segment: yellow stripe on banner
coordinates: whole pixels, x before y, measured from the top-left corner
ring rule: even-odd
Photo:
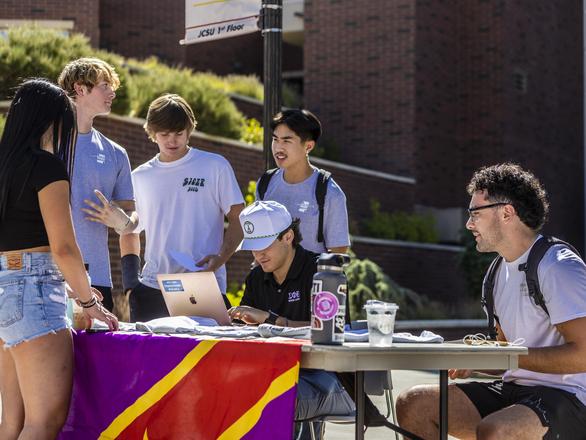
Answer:
[[[299,374],[299,362],[294,366],[282,374],[274,380],[272,382],[265,393],[257,403],[256,403],[234,423],[229,427],[219,436],[217,440],[229,440],[241,438],[253,428],[259,420],[263,410],[271,401],[283,394],[290,389],[297,383]]]
[[[143,440],[149,440],[148,437],[148,429],[145,429],[144,436],[143,435]]]
[[[100,435],[99,439],[104,440],[113,439],[117,437],[135,420],[154,405],[190,372],[198,363],[219,341],[207,340],[201,342],[190,352],[185,357],[175,368],[155,384],[117,417],[112,422]]]

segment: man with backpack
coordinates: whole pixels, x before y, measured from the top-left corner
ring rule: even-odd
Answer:
[[[256,200],[274,200],[285,206],[291,215],[300,219],[301,234],[303,238],[302,245],[307,250],[318,253],[329,251],[339,253],[345,253],[349,247],[348,219],[345,194],[331,177],[330,173],[312,166],[308,154],[314,149],[322,131],[320,122],[314,114],[307,110],[294,109],[278,113],[271,122],[273,132],[272,153],[278,168],[264,172],[257,184]]]
[[[505,371],[500,381],[458,383],[449,385],[449,434],[460,438],[569,439],[586,439],[586,265],[569,244],[550,237],[542,237],[539,233],[547,217],[548,205],[545,191],[534,175],[513,164],[501,164],[477,170],[468,186],[471,197],[467,227],[475,237],[478,252],[495,252],[499,253],[485,277],[483,289],[483,305],[498,341],[522,340],[529,349],[528,355],[519,357],[519,369]],[[426,385],[416,387],[402,394],[397,401],[397,414],[400,426],[424,438],[437,438],[439,419],[438,409],[439,387]],[[450,379],[470,378],[471,370],[449,370]]]

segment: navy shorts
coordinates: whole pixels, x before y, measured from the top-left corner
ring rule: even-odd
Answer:
[[[557,388],[542,386],[524,386],[502,381],[497,381],[488,383],[478,382],[461,383],[457,385],[473,403],[483,418],[495,412],[514,404],[520,404],[528,407],[536,413],[544,427],[550,427],[543,438],[547,440],[552,439],[568,439],[575,440],[586,439],[586,406],[572,393]]]

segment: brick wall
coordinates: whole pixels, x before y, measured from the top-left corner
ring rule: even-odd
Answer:
[[[456,260],[459,251],[456,247],[426,246],[419,246],[412,244],[400,245],[388,245],[376,240],[357,240],[352,243],[352,248],[358,257],[370,259],[382,267],[385,273],[399,285],[407,287],[434,300],[457,307],[459,303],[469,302],[463,275],[457,265]]]
[[[492,162],[502,152],[502,123],[503,101],[502,77],[503,61],[502,32],[502,2],[487,2],[479,0],[459,0],[448,2],[440,2],[429,0],[418,0],[417,5],[416,73],[417,139],[417,199],[420,204],[441,207],[453,207],[467,204],[465,185],[473,170],[479,165]]]
[[[514,160],[531,169],[539,176],[549,193],[551,206],[550,222],[546,229],[550,233],[563,237],[581,248],[583,243],[583,156],[582,63],[582,1],[574,0],[559,2],[521,0],[504,4],[504,39],[505,61],[503,73],[505,104],[503,115],[503,158]],[[519,73],[525,76],[526,90],[519,90]]]
[[[513,161],[535,172],[550,193],[551,215],[545,232],[564,237],[581,247],[583,238],[582,115],[581,98],[582,94],[581,17],[581,2],[577,0],[561,3],[542,0],[497,1],[465,0],[442,2],[419,0],[417,4],[417,76],[416,93],[417,119],[416,176],[417,182],[416,203],[439,207],[465,206],[469,202],[465,187],[475,169],[481,166],[507,161]]]
[[[322,120],[324,128],[324,139],[331,139],[341,151],[341,161],[405,176],[413,176],[415,172],[414,148],[415,144],[415,32],[416,28],[415,3],[411,0],[371,0],[367,2],[348,0],[306,0],[304,9],[305,29],[304,35],[305,103]]]
[[[100,21],[101,37],[100,46],[123,55],[138,58],[145,58],[151,56],[156,56],[171,64],[183,64],[185,60],[185,46],[180,46],[178,41],[184,37],[185,15],[185,3],[181,0],[151,1],[139,0],[100,0]]]
[[[86,34],[94,46],[98,45],[100,40],[99,17],[100,2],[96,0],[79,0],[74,2],[66,0],[36,1],[31,0],[2,0],[0,3],[0,19],[50,20],[66,20],[74,22],[74,31]]]

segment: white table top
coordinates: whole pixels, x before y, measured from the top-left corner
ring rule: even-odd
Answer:
[[[316,345],[302,345],[301,368],[317,368],[332,371],[358,371],[404,369],[434,370],[456,368],[497,370],[514,369],[518,367],[518,355],[526,355],[528,351],[526,347],[512,346],[473,346],[460,343],[427,344],[405,343],[395,343],[390,347],[371,347],[366,343],[346,343],[342,346]]]

